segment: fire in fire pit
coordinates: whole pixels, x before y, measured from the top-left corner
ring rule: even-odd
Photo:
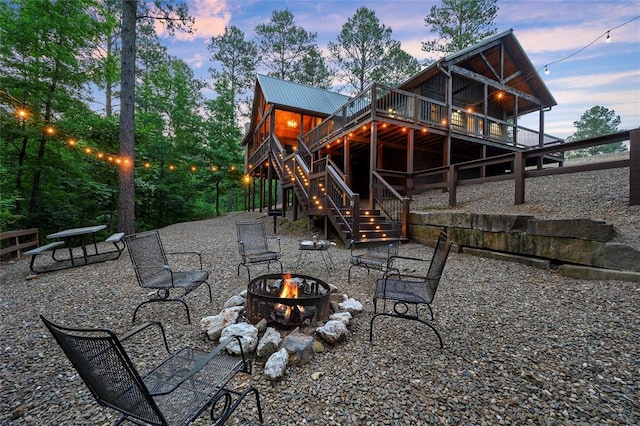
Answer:
[[[294,274],[270,274],[257,277],[249,282],[247,296],[247,319],[254,325],[264,318],[271,323],[276,323],[283,327],[290,328],[300,325],[314,325],[328,316],[330,291],[329,285],[319,279],[304,275]]]

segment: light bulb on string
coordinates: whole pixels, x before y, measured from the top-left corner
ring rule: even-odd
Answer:
[[[612,42],[611,41],[610,31],[607,31],[607,33],[605,41],[608,43]]]
[[[545,65],[544,73],[547,75],[549,74],[549,69],[547,65]]]

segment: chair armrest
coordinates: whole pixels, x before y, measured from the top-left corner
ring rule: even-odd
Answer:
[[[199,267],[202,271],[203,266],[201,253],[196,251],[186,251],[182,252],[168,252],[165,254],[170,255],[196,255],[198,258],[199,263]]]
[[[164,329],[161,323],[156,321],[147,321],[132,329],[131,329],[118,338],[122,342],[128,339],[151,326],[158,326],[161,332],[164,343],[167,353],[171,354],[172,353],[169,348]]]
[[[223,351],[226,347],[233,339],[237,339],[240,345],[243,363],[246,363],[244,353],[242,349],[240,336],[236,336],[229,337],[223,341],[205,356],[170,389],[166,391],[157,393],[150,393],[151,396],[156,396],[169,394],[179,387],[187,380],[197,373]]]

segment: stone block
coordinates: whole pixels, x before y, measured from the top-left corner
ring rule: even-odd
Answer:
[[[467,228],[472,228],[473,214],[466,212],[410,212],[409,224],[420,224],[425,225],[454,227]]]
[[[558,237],[572,238],[605,242],[610,241],[614,235],[614,230],[613,225],[607,224],[604,221],[591,219],[554,219],[534,220],[529,221],[526,232],[531,235],[549,236]]]
[[[611,269],[640,272],[640,251],[624,244],[611,242],[605,243],[604,250],[604,258],[602,264],[603,267]]]
[[[475,229],[492,232],[521,232],[527,229],[528,222],[534,218],[534,216],[528,215],[506,215],[484,214],[475,214],[473,217],[472,228]]]
[[[523,233],[491,232],[468,229],[453,228],[449,230],[450,238],[461,246],[491,250],[541,258],[556,259],[561,261],[594,266],[603,266],[604,243],[579,239],[561,238],[542,236],[534,236]]]
[[[548,259],[543,259],[507,253],[498,252],[490,250],[479,249],[466,247],[461,252],[476,256],[489,258],[503,261],[507,261],[525,265],[543,270],[549,270],[551,267],[551,261]]]
[[[565,264],[559,266],[558,271],[561,275],[573,278],[593,280],[612,280],[621,281],[640,282],[640,272],[615,270],[583,266]]]
[[[437,240],[440,233],[441,227],[438,226],[422,225],[409,224],[409,234],[411,237],[411,239],[419,243],[428,245],[433,246]]]

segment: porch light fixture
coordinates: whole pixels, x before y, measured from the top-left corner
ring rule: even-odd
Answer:
[[[297,121],[293,119],[288,119],[286,123],[287,127],[292,128],[296,128],[297,126]]]

